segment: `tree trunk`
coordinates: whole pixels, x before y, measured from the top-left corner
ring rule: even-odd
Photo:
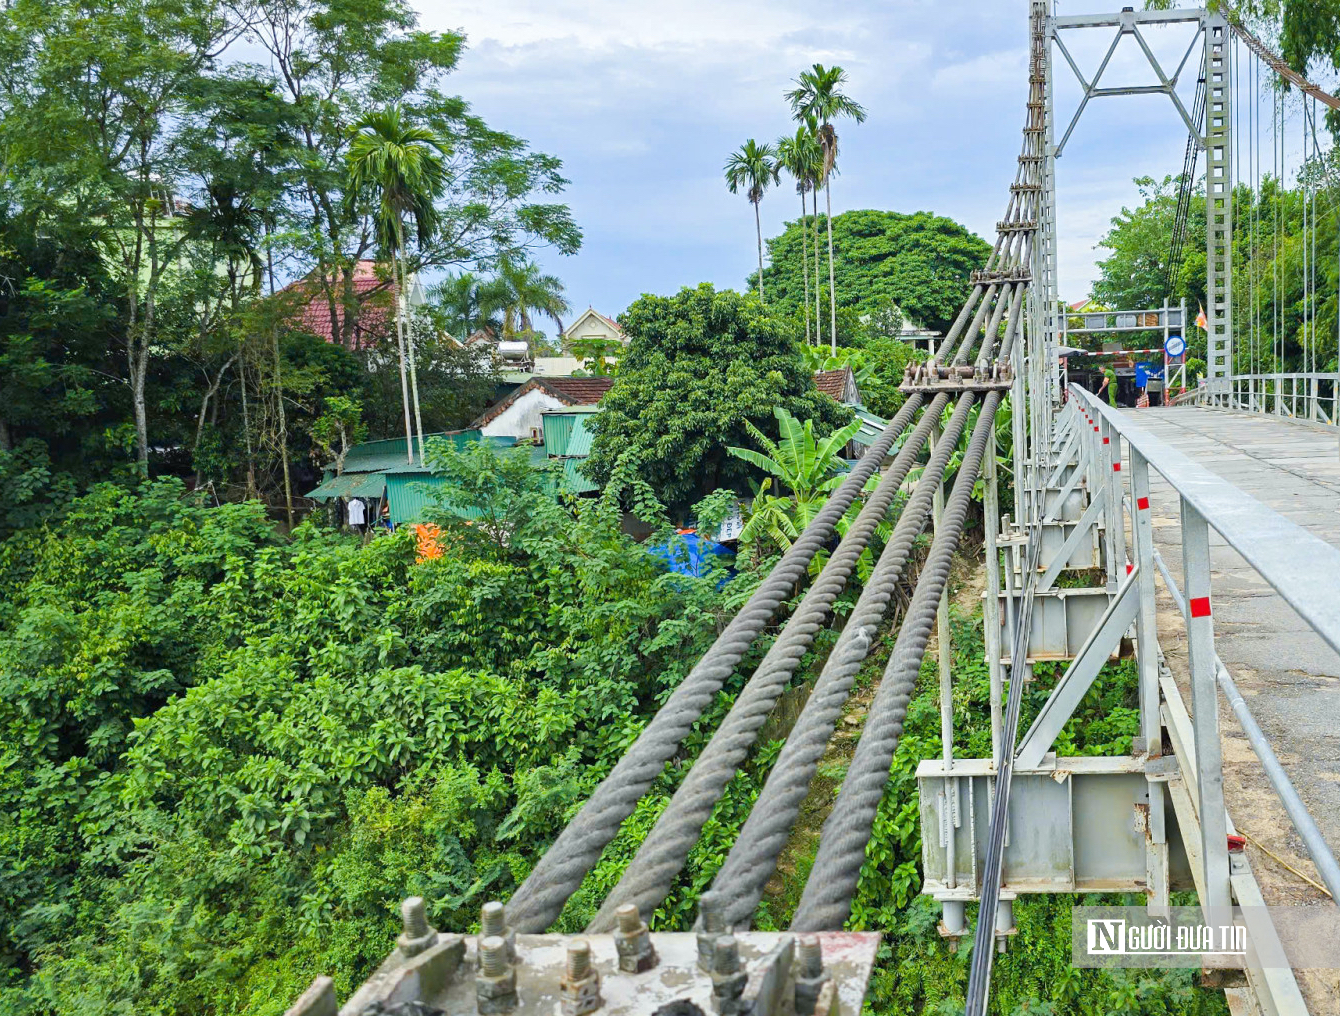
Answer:
[[[147,337],[140,333],[140,327],[134,326],[130,336],[129,363],[134,423],[136,436],[137,462],[142,477],[148,478],[148,459],[146,390],[147,362]]]
[[[406,344],[408,358],[415,425],[418,436],[419,458],[421,466],[426,464],[424,441],[424,431],[421,416],[419,392],[417,384],[416,355],[411,321],[407,320],[405,324]],[[407,274],[402,260],[401,271],[401,292],[397,296],[397,308],[408,307],[408,295],[402,291],[407,285]]]
[[[818,189],[817,183],[813,194],[814,210],[815,241],[813,245],[815,276],[815,289],[814,293],[815,305],[815,337],[816,347],[821,338],[822,330],[821,325],[822,321],[821,310],[820,256],[819,245]]]
[[[294,525],[291,477],[288,457],[286,423],[286,412],[283,401],[281,363],[278,335],[278,329],[272,327],[276,401],[280,426],[279,447],[284,483],[285,500],[287,520],[290,532]]]
[[[403,325],[403,316],[401,312],[400,295],[397,290],[396,297],[396,311],[395,315],[400,377],[401,382],[408,464],[414,464],[414,444],[411,417],[411,410],[406,360],[406,346]],[[393,258],[393,273],[398,274],[396,258]]]
[[[218,373],[208,386],[202,398],[198,415],[196,432],[193,447],[193,461],[198,458],[207,412],[211,401],[219,390],[224,376],[237,357],[235,353],[221,367]],[[195,471],[195,487],[199,487],[203,478],[197,464]]]
[[[836,310],[834,280],[834,269],[831,218],[831,187],[830,182],[826,180],[825,184],[829,277],[831,353],[836,356]]]
[[[763,248],[761,234],[761,222],[758,202],[754,202],[755,213],[756,217],[756,231],[758,248],[759,270],[759,287],[760,299],[762,303],[766,303],[764,292],[763,269]]]
[[[800,195],[802,199],[802,217],[800,221],[802,242],[802,275],[804,290],[805,341],[808,346],[811,342],[808,272],[808,245],[807,241],[808,225],[806,221],[807,215],[807,208],[803,188]]]

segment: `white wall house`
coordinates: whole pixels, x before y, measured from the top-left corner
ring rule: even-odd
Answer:
[[[484,436],[511,436],[520,441],[543,441],[543,412],[571,406],[596,404],[613,384],[613,379],[606,377],[534,377],[508,396],[487,410],[470,425],[470,429],[479,429]]]
[[[620,326],[613,320],[588,307],[586,311],[581,313],[561,334],[565,349],[576,340],[595,339],[613,341],[626,346],[627,340]]]

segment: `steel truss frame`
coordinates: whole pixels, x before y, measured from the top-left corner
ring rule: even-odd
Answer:
[[[1137,11],[1126,9],[1117,14],[1056,16],[1049,19],[1049,39],[1061,53],[1082,88],[1082,97],[1053,153],[1059,159],[1092,98],[1165,93],[1199,147],[1206,151],[1207,295],[1206,313],[1208,396],[1222,402],[1229,391],[1228,380],[1232,375],[1232,221],[1231,166],[1232,82],[1229,49],[1231,30],[1225,15],[1206,10]],[[1127,35],[1134,39],[1158,81],[1157,85],[1099,85],[1119,44]],[[1092,80],[1086,77],[1066,45],[1062,31],[1115,27],[1115,34]],[[1152,50],[1140,27],[1195,23],[1196,30],[1176,67],[1169,75]],[[1176,91],[1198,42],[1203,43],[1199,73],[1206,86],[1206,106],[1204,134]],[[1046,202],[1055,207],[1054,176]]]

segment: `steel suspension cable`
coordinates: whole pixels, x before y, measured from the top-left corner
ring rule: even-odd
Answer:
[[[628,903],[636,904],[645,921],[664,900],[725,789],[747,756],[757,735],[831,612],[836,598],[846,586],[878,525],[883,521],[917,455],[924,436],[918,428],[907,441],[778,638],[763,659],[702,753],[594,918],[587,926],[587,933],[604,933],[616,926],[616,909]],[[904,404],[910,415],[923,399],[916,393]]]
[[[961,399],[899,521],[898,527],[868,583],[814,688],[736,842],[713,883],[713,890],[723,901],[727,920],[740,926],[748,922],[788,838],[821,758],[869,648],[871,637],[883,619],[889,601],[907,563],[912,543],[924,526],[936,490],[942,485],[944,469],[965,427],[975,396],[967,392]],[[1017,331],[1024,286],[1015,286],[1006,338],[1006,349]],[[939,395],[923,417],[922,425],[943,406],[948,397]],[[997,310],[1004,310],[1004,294]],[[995,313],[992,330],[1001,316]]]
[[[915,412],[915,407],[899,413],[741,609],[681,683],[575,817],[567,825],[508,903],[510,925],[521,932],[540,933],[550,926],[618,830],[743,657],[748,648],[802,578],[815,554],[829,543],[843,517]]]
[[[1001,398],[1000,392],[987,393],[927,559],[883,677],[837,799],[823,827],[818,852],[791,926],[792,931],[807,932],[842,929],[848,917],[877,811],[889,778],[891,761],[901,737],[907,705],[912,695],[966,518],[974,486]]]
[[[809,931],[841,929],[846,922],[878,808],[901,733],[907,705],[918,676],[931,629],[934,625],[968,510],[971,494],[992,433],[993,421],[1002,397],[1000,392],[989,392],[983,400],[980,413],[934,540],[875,699],[867,714],[864,730],[836,802],[822,830],[819,849],[790,930]],[[1017,336],[1021,299],[1013,308],[1000,355],[1008,358]]]
[[[922,403],[922,397],[914,394],[763,582],[674,692],[578,813],[563,830],[507,904],[510,923],[518,932],[539,933],[550,927],[613,837],[723,685],[752,643],[804,575],[813,556],[830,542],[838,524]],[[973,343],[976,327],[960,332],[970,311],[984,296],[983,286],[977,285],[933,360],[938,364],[962,333],[953,362],[960,363]],[[985,288],[988,299],[996,287]]]
[[[963,395],[890,539],[819,676],[812,691],[738,837],[713,883],[713,891],[722,901],[722,911],[729,925],[743,927],[749,922],[785,844],[850,691],[911,554],[912,545],[930,513],[933,495],[968,417],[975,396]],[[928,407],[916,435],[918,451],[949,399],[939,394]]]

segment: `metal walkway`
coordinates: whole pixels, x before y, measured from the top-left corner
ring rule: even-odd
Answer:
[[[1220,654],[1329,842],[1340,843],[1340,658],[1217,533],[1211,533],[1210,547],[1217,616],[1216,644]],[[1135,422],[1243,491],[1333,546],[1340,548],[1340,458],[1335,431],[1294,422],[1216,409],[1174,407],[1125,413]],[[1228,809],[1239,829],[1315,878],[1314,869],[1280,809],[1237,725],[1225,716],[1225,793]],[[1156,474],[1150,479],[1154,540],[1180,583],[1180,528],[1177,499],[1169,484]],[[1255,866],[1268,902],[1320,899],[1322,895],[1272,860],[1263,857]],[[1180,631],[1180,617],[1166,594],[1160,596],[1160,633],[1173,672],[1185,671],[1185,646],[1171,633]]]

